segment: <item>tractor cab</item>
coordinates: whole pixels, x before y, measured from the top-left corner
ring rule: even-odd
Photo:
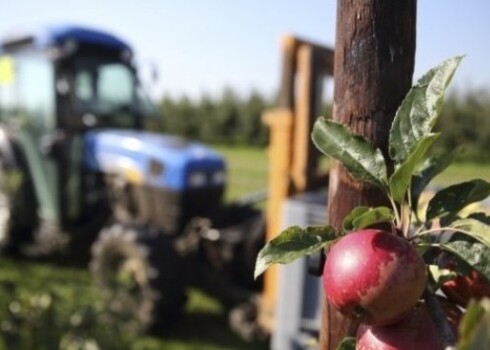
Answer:
[[[103,127],[140,129],[143,123],[143,118],[156,115],[156,110],[144,93],[139,83],[133,63],[133,52],[126,43],[109,34],[89,29],[77,27],[55,27],[41,30],[34,33],[7,37],[1,44],[0,57],[2,91],[0,96],[3,115],[8,118],[8,104],[13,109],[24,109],[27,122],[40,123],[47,128],[61,128],[69,132],[72,128],[75,132],[84,128]]]

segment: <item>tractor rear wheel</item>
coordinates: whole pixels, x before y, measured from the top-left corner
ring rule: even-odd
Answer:
[[[154,333],[161,331],[163,327],[173,324],[181,314],[185,304],[186,298],[182,276],[176,254],[168,241],[157,232],[151,232],[146,228],[126,226],[115,224],[102,230],[98,240],[92,245],[92,259],[90,263],[90,269],[97,285],[102,292],[109,312],[114,315],[130,329],[138,331],[147,331]]]
[[[33,233],[37,217],[35,202],[34,190],[26,174],[17,169],[6,169],[0,159],[0,250],[6,252],[13,253],[17,253],[21,246],[32,241]]]
[[[10,233],[11,229],[11,202],[9,196],[2,189],[1,182],[4,180],[0,178],[0,237],[0,247],[6,250],[11,243],[11,237]],[[0,173],[0,177],[2,176],[1,171]]]

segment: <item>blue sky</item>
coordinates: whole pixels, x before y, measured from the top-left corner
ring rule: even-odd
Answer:
[[[280,68],[279,43],[282,34],[291,33],[333,46],[335,35],[336,1],[332,0],[160,0],[14,0],[0,0],[0,34],[12,29],[27,26],[62,22],[88,25],[108,30],[125,38],[137,50],[137,56],[143,67],[148,67],[151,61],[159,68],[160,82],[154,87],[156,91],[178,96],[184,94],[195,97],[205,92],[213,94],[222,90],[224,86],[229,86],[241,92],[247,92],[254,88],[270,94],[277,88]],[[449,57],[461,54],[467,55],[453,85],[462,90],[468,87],[490,89],[490,20],[490,0],[461,1],[451,0],[418,0],[416,71],[414,77],[418,77],[430,67]]]

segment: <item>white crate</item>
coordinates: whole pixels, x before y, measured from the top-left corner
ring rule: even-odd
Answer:
[[[320,327],[321,309],[323,294],[321,283],[321,278],[310,275],[307,270],[307,259],[303,258],[287,265],[279,266],[279,285],[275,316],[275,325],[271,343],[272,350],[289,350],[308,349],[308,340],[317,336]],[[305,193],[292,197],[285,202],[283,208],[283,229],[296,224],[301,227],[326,224],[327,220],[327,190]]]

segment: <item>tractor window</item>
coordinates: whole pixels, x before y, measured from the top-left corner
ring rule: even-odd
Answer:
[[[74,90],[75,104],[80,115],[91,114],[97,119],[96,124],[100,126],[109,127],[134,127],[135,123],[135,111],[137,107],[136,80],[133,72],[126,64],[119,62],[109,61],[95,57],[79,57],[76,62],[74,76]]]
[[[88,102],[94,98],[94,94],[92,80],[89,72],[85,71],[80,71],[76,77],[75,84],[75,88],[78,99],[82,101]]]
[[[131,104],[134,98],[134,78],[132,73],[128,69],[128,68],[119,64],[109,64],[100,67],[99,72],[98,84],[97,88],[100,100],[115,105],[126,105]]]
[[[54,70],[50,61],[45,57],[41,55],[31,54],[22,54],[12,58],[13,65],[11,73],[8,80],[4,79],[3,84],[0,85],[0,102],[2,118],[7,120],[15,118],[17,120],[28,124],[41,133],[47,130],[53,130],[55,121],[55,105]]]
[[[134,70],[128,65],[123,62],[90,55],[77,57],[74,63],[74,90],[75,104],[78,114],[82,117],[87,114],[91,114],[96,118],[95,125],[106,127],[134,128],[138,119],[143,118],[143,124],[145,120],[156,115],[156,109],[142,91]]]
[[[3,120],[7,119],[15,113],[16,106],[15,97],[16,96],[15,91],[16,91],[15,86],[15,60],[10,56],[6,55],[4,56],[0,56],[0,119]]]
[[[33,56],[26,56],[20,59],[19,80],[20,100],[22,109],[28,113],[28,118],[36,129],[43,130],[52,130],[55,125],[55,100],[54,73],[52,64],[44,56],[31,55]]]

